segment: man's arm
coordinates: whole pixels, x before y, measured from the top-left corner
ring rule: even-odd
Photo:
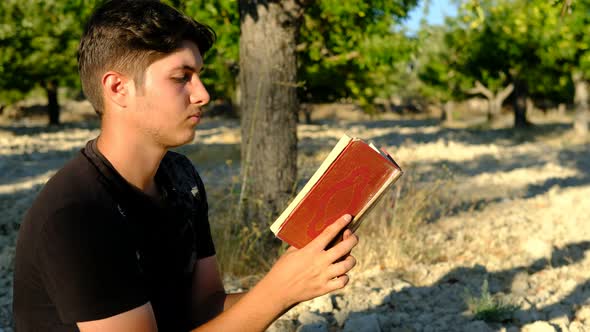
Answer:
[[[356,260],[348,254],[358,242],[358,238],[348,230],[344,232],[344,240],[328,250],[324,250],[334,237],[350,222],[351,218],[347,215],[341,218],[328,227],[317,237],[305,247],[301,249],[290,248],[275,264],[269,273],[250,291],[228,309],[207,323],[199,327],[191,332],[220,331],[263,331],[282,314],[295,304],[326,294],[343,287],[348,283],[349,279],[346,274],[356,264]]]
[[[356,263],[355,259],[348,254],[358,242],[358,238],[347,230],[344,234],[344,240],[328,250],[324,250],[328,244],[351,219],[341,218],[326,229],[315,239],[302,249],[291,248],[283,255],[279,259],[270,271],[252,290],[245,294],[236,302],[214,318],[196,329],[192,332],[221,331],[234,332],[263,331],[277,318],[295,304],[329,293],[345,286],[349,280],[346,274]],[[121,314],[104,319],[94,321],[77,323],[81,332],[96,332],[100,331],[119,332],[158,332],[151,305],[147,304]],[[344,260],[339,259],[346,256]]]
[[[77,325],[81,332],[102,332],[106,331],[119,332],[127,331],[128,332],[156,332],[158,331],[156,322],[151,304],[149,302],[141,306],[120,314],[103,319],[85,322],[78,322]]]
[[[192,305],[191,312],[193,313],[194,319],[200,325],[218,315],[225,310],[229,309],[236,302],[243,297],[245,293],[226,294],[220,274],[217,261],[216,256],[211,256],[198,260],[193,271],[192,294]]]

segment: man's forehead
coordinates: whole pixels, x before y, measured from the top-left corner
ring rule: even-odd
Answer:
[[[199,71],[203,65],[203,60],[197,48],[191,48],[183,47],[156,62],[153,64],[164,69],[173,70],[192,70]]]

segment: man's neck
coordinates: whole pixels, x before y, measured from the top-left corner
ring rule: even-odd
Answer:
[[[120,174],[127,181],[141,190],[152,196],[157,196],[157,189],[154,180],[155,175],[162,159],[167,151],[164,147],[157,146],[151,142],[149,142],[137,133],[132,133],[124,128],[114,128],[111,126],[103,126],[102,130],[97,142],[98,149]]]

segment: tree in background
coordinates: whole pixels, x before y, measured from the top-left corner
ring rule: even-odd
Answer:
[[[285,206],[292,194],[296,176],[297,147],[296,124],[298,107],[297,90],[296,36],[303,13],[303,8],[299,1],[262,1],[242,0],[240,6],[241,33],[240,38],[240,67],[239,78],[241,93],[242,172],[242,187],[239,209],[240,217],[249,222],[257,222],[264,224],[276,217]]]
[[[554,103],[574,100],[574,77],[578,77],[577,85],[582,86],[588,79],[587,69],[589,43],[587,33],[590,12],[587,0],[573,2],[561,5],[539,0],[521,0],[517,1],[489,0],[487,1],[470,1],[463,3],[458,20],[461,28],[474,36],[464,57],[457,65],[465,73],[481,82],[480,87],[471,91],[493,90],[490,86],[505,86],[514,85],[513,106],[515,118],[515,127],[523,127],[529,125],[526,116],[527,108],[533,104],[530,100],[550,100]],[[580,112],[578,123],[584,122],[586,112]],[[575,90],[585,91],[583,87]],[[577,104],[584,105],[583,101]]]
[[[209,91],[213,103],[223,101],[228,105],[239,104],[239,97],[237,93],[239,65],[239,52],[240,20],[237,0],[220,0],[216,1],[202,0],[177,0],[168,2],[200,22],[211,26],[216,33],[217,39],[212,49],[206,54],[204,71],[202,76],[203,82]]]
[[[312,1],[305,11],[298,44],[299,78],[303,85],[299,95],[304,102],[321,101],[333,101],[349,97],[368,110],[372,109],[374,99],[378,97],[388,98],[400,90],[404,83],[398,80],[398,64],[406,62],[412,54],[415,44],[398,28],[400,22],[417,3],[417,0],[390,0],[368,1],[336,0]]]
[[[58,86],[80,87],[77,71],[77,49],[82,30],[82,24],[91,12],[96,1],[82,0],[61,1],[57,0],[35,1],[3,0],[0,6],[0,17],[3,22],[0,26],[0,92],[0,98],[9,103],[21,98],[29,91],[36,87],[42,87],[46,92],[48,103],[49,124],[59,124],[60,108],[58,98]]]
[[[464,99],[467,91],[473,84],[473,79],[465,75],[457,68],[456,64],[464,53],[463,47],[468,44],[466,31],[445,27],[444,29],[431,27],[423,25],[418,35],[418,42],[417,58],[415,62],[417,77],[422,83],[419,87],[419,93],[430,101],[438,105],[441,110],[441,121],[451,122],[453,118],[454,101]],[[452,20],[448,20],[448,24],[452,24]]]
[[[588,134],[589,110],[589,87],[588,82],[590,79],[590,35],[588,32],[590,28],[590,1],[586,0],[577,0],[572,3],[568,1],[563,3],[561,16],[556,23],[552,34],[544,36],[552,47],[548,48],[541,53],[541,57],[543,61],[554,67],[558,67],[560,71],[569,76],[574,87],[573,103],[575,108],[576,114],[574,124],[575,132],[582,137]]]

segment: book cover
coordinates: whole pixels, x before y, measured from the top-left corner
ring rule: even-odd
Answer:
[[[364,216],[383,194],[401,175],[402,171],[390,155],[374,146],[359,139],[344,135],[312,177],[291,203],[272,225],[271,229],[276,236],[289,244],[298,248],[302,248],[325,229],[329,225],[345,214],[351,214],[353,219],[347,228],[356,231]]]

